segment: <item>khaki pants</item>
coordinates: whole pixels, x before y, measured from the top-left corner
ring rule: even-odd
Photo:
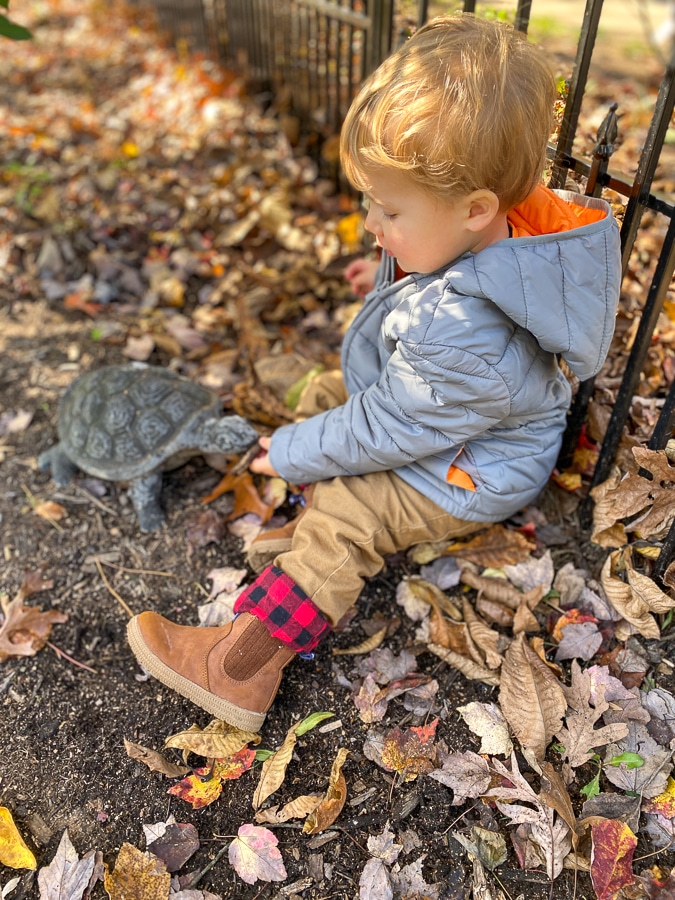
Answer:
[[[273,561],[306,592],[333,626],[357,600],[366,579],[378,573],[384,567],[384,556],[406,550],[417,543],[448,540],[470,534],[490,524],[458,519],[443,510],[391,471],[335,478],[316,483],[311,505],[299,521],[294,533],[291,550],[281,554]],[[342,404],[347,397],[340,372],[326,372],[312,380],[303,393],[296,411],[299,419]]]

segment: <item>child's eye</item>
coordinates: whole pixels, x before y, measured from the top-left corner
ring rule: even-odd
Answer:
[[[396,219],[397,215],[398,214],[389,214],[385,212],[383,212],[383,214],[384,218],[391,221],[392,220]]]

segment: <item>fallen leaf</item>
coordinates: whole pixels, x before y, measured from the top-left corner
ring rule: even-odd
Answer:
[[[342,810],[346,801],[347,790],[342,768],[349,752],[346,748],[340,748],[333,763],[329,779],[329,784],[324,796],[316,807],[308,816],[302,830],[306,834],[315,834],[325,830],[334,822]]]
[[[505,565],[515,565],[527,559],[536,547],[519,532],[508,529],[501,525],[496,525],[466,542],[456,542],[446,547],[444,553],[448,555],[453,555],[485,567],[500,568]]]
[[[54,858],[50,864],[41,868],[38,874],[38,882],[41,900],[80,900],[89,885],[93,873],[96,860],[95,851],[91,850],[80,860],[76,851],[72,844],[67,829],[63,834]]]
[[[433,740],[438,719],[435,719],[428,727],[412,727],[406,730],[402,730],[397,726],[392,729],[385,735],[381,753],[382,762],[385,768],[391,771],[396,771],[405,782],[415,779],[418,774],[429,772],[436,767],[437,750]]]
[[[0,603],[5,619],[0,628],[0,663],[15,657],[33,656],[46,644],[50,637],[52,626],[58,623],[65,623],[68,619],[67,614],[54,609],[42,612],[39,607],[23,606],[22,599],[26,592],[20,591],[16,598],[8,603],[3,602],[3,595],[0,595]]]
[[[32,852],[25,843],[18,830],[8,809],[0,806],[0,863],[11,868],[17,868],[37,869],[37,862]]]
[[[380,859],[389,865],[394,864],[403,848],[403,845],[395,843],[394,839],[394,835],[387,822],[383,830],[380,834],[368,836],[367,847],[371,855]]]
[[[170,787],[166,793],[178,797],[191,805],[193,809],[199,809],[207,806],[216,801],[222,792],[222,780],[214,775],[209,768],[202,767],[194,770],[194,774],[189,775]]]
[[[595,749],[614,741],[618,741],[627,736],[629,729],[625,723],[610,724],[597,729],[593,727],[610,705],[604,698],[604,689],[598,685],[593,708],[590,704],[591,688],[591,679],[587,672],[583,672],[575,659],[571,671],[571,687],[563,689],[570,710],[565,717],[565,726],[556,731],[556,735],[565,748],[565,758],[573,768],[583,765],[592,758]]]
[[[667,786],[672,756],[672,751],[661,746],[651,737],[643,724],[632,722],[628,724],[628,735],[615,743],[607,745],[604,761],[605,762],[604,775],[614,785],[625,791],[630,791],[649,799],[663,793]],[[606,765],[613,759],[624,753],[632,753],[644,760],[644,765],[634,768],[622,763],[618,765]]]
[[[632,861],[637,839],[631,830],[625,823],[608,819],[591,825],[592,845],[590,875],[598,900],[615,900],[620,889],[627,886],[633,882]]]
[[[479,826],[472,826],[467,835],[459,832],[452,832],[452,836],[468,851],[478,858],[485,867],[492,871],[507,860],[507,854],[506,841],[500,833],[488,830]]]
[[[135,897],[144,900],[165,900],[169,895],[171,876],[166,870],[164,863],[151,853],[144,853],[126,842],[121,847],[116,860],[114,869],[111,873],[105,864],[104,886],[111,900],[130,900]]]
[[[239,827],[237,837],[230,843],[228,854],[229,861],[243,881],[249,884],[253,884],[259,880],[268,882],[277,881],[283,881],[287,878],[287,874],[281,853],[278,848],[278,840],[272,832],[265,828],[249,824],[244,824]]]
[[[182,868],[187,861],[201,847],[196,827],[189,823],[179,823],[173,822],[168,824],[163,834],[147,844],[147,850],[163,861],[168,872],[176,872]]]
[[[371,858],[366,862],[359,879],[359,900],[393,900],[394,896],[389,871],[382,860],[378,858]]]
[[[430,642],[427,646],[429,650],[449,665],[457,669],[468,678],[482,681],[487,684],[492,685],[498,685],[500,682],[500,675],[493,670],[484,667],[465,657],[450,650]]]
[[[483,795],[488,788],[492,779],[487,761],[482,757],[471,751],[447,754],[441,751],[439,755],[442,761],[442,766],[428,773],[428,776],[452,789],[453,793],[452,805],[461,805],[468,799],[475,799]]]
[[[156,771],[171,778],[177,777],[188,773],[190,769],[184,766],[179,766],[169,761],[159,752],[142,746],[133,742],[124,739],[124,744],[126,751],[130,758],[135,759],[143,763],[152,771]]]
[[[531,648],[522,634],[515,639],[506,652],[501,674],[499,704],[510,728],[524,747],[530,749],[538,760],[543,759],[547,747],[554,735],[559,732],[567,706],[562,687],[553,673]]]
[[[499,707],[493,703],[472,702],[464,706],[457,707],[457,711],[462,717],[472,732],[482,738],[479,752],[481,754],[510,756],[513,748],[506,721]]]
[[[256,813],[255,818],[256,822],[260,824],[280,824],[292,818],[304,818],[312,812],[318,805],[321,801],[323,794],[318,794],[302,795],[287,803],[279,810],[279,805],[260,810]]]
[[[256,745],[260,743],[261,738],[259,734],[238,729],[221,720],[214,720],[203,730],[196,726],[172,736],[165,741],[165,748],[175,748],[183,750],[186,757],[190,752],[209,759],[219,758],[228,758],[250,743]]]

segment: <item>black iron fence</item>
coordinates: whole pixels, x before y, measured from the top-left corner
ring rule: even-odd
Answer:
[[[247,79],[282,96],[306,127],[326,136],[337,133],[350,102],[363,79],[405,34],[394,0],[153,0],[161,24],[177,39],[239,70]],[[633,178],[611,173],[609,167],[618,131],[617,104],[612,103],[598,132],[595,150],[588,160],[574,155],[573,149],[603,7],[603,0],[587,0],[558,140],[549,150],[552,187],[563,187],[571,173],[586,194],[598,196],[608,188],[625,199],[621,231],[623,270],[625,278],[645,211],[664,217],[664,234],[639,321],[595,467],[591,488],[603,482],[610,474],[660,314],[675,271],[675,205],[672,198],[653,191],[654,178],[672,117],[675,100],[675,52],[665,64],[649,127]],[[595,386],[590,381],[578,386],[559,463],[562,469],[572,458]],[[649,449],[662,450],[673,436],[675,421],[675,381],[668,385],[664,376],[659,399],[660,413],[649,442]],[[652,576],[661,581],[675,553],[675,521],[662,545]],[[528,31],[533,0],[518,0],[514,20],[516,29]],[[427,0],[418,0],[411,27],[424,23],[429,12]],[[589,524],[592,501],[589,496],[581,510],[582,521]],[[475,0],[464,0],[463,11],[477,13]]]

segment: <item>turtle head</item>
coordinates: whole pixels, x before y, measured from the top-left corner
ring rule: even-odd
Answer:
[[[221,453],[227,455],[234,455],[242,453],[254,444],[259,439],[259,434],[247,420],[236,415],[219,418],[210,418],[204,421],[199,429],[199,450],[203,453]]]

